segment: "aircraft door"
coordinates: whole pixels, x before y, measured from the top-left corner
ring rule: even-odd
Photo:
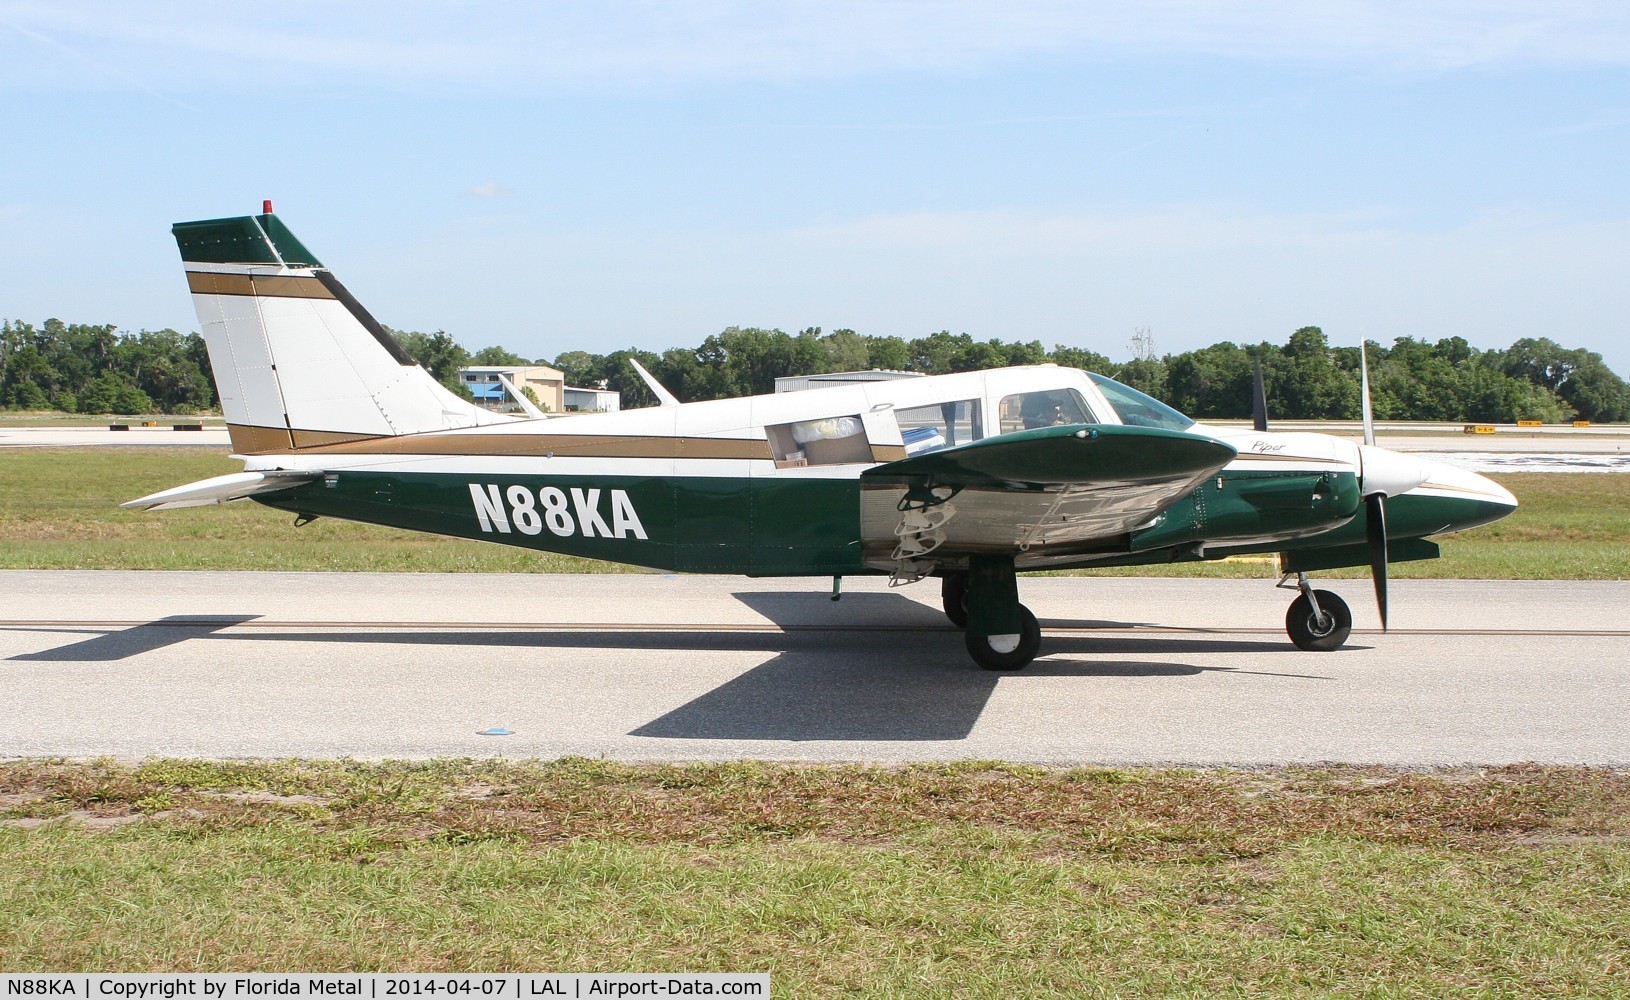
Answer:
[[[859,473],[877,463],[903,456],[896,431],[885,409],[873,412],[863,408],[858,392],[833,399],[837,390],[811,390],[839,404],[826,413],[800,420],[772,419],[763,426],[770,460],[753,463],[749,489],[750,574],[823,575],[856,572],[862,567],[859,542]],[[785,418],[787,406],[774,398],[762,403],[767,414]]]

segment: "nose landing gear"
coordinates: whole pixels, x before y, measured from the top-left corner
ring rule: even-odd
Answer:
[[[1352,624],[1352,614],[1346,602],[1333,592],[1313,589],[1305,573],[1297,573],[1297,588],[1301,593],[1290,605],[1286,618],[1286,632],[1296,647],[1310,651],[1329,651],[1341,647],[1350,635]]]

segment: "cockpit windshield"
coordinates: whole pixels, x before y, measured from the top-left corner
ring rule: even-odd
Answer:
[[[1107,377],[1094,373],[1087,373],[1103,393],[1123,424],[1135,426],[1152,427],[1173,430],[1185,430],[1194,425],[1195,421],[1169,406],[1141,392]]]

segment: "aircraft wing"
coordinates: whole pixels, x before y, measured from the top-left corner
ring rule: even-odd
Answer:
[[[1237,453],[1232,446],[1204,435],[1125,425],[1067,425],[1014,432],[881,465],[862,474],[863,543],[868,563],[883,569],[915,557],[949,561],[975,553],[1015,553],[1020,569],[1044,565],[1049,558],[1105,549],[1150,520],[1233,460]]]
[[[1227,464],[1238,454],[1232,446],[1202,435],[1125,425],[1067,425],[1012,432],[879,466],[865,473],[867,479],[932,477],[939,482],[964,484],[1021,483],[1038,484],[1143,482],[1206,476]]]

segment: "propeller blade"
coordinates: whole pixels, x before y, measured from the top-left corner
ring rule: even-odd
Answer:
[[[1252,404],[1253,428],[1260,433],[1268,430],[1265,386],[1260,357],[1255,362],[1253,395]]]
[[[1385,496],[1378,492],[1365,497],[1367,538],[1369,549],[1371,570],[1377,604],[1383,631],[1387,630],[1388,614],[1387,583],[1388,549],[1385,510]]]
[[[1363,425],[1363,440],[1366,445],[1375,446],[1376,442],[1375,437],[1365,346],[1362,341],[1360,346],[1361,356],[1361,405]]]

